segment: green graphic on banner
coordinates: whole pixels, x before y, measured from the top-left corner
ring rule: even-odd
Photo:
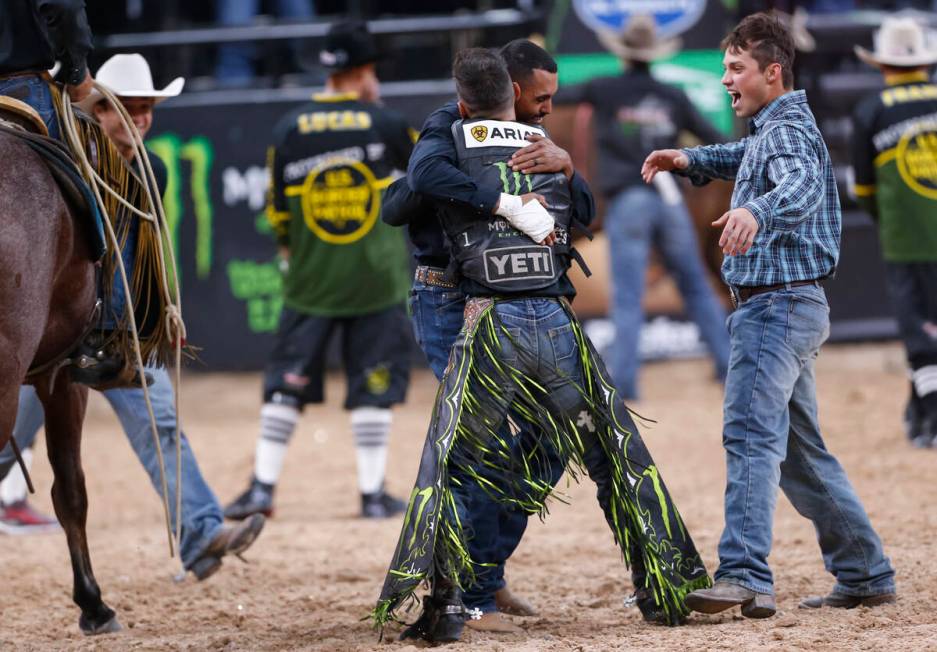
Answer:
[[[185,215],[185,205],[182,194],[183,162],[189,162],[189,184],[196,226],[195,260],[196,274],[199,279],[207,279],[211,270],[213,254],[212,248],[213,208],[210,192],[210,183],[214,152],[211,142],[207,138],[199,136],[183,142],[175,133],[165,133],[146,142],[146,146],[161,158],[167,169],[167,183],[163,199],[164,207],[175,253],[179,251],[179,227]]]
[[[235,298],[246,302],[249,329],[255,333],[271,333],[276,331],[277,325],[283,302],[282,289],[282,275],[276,262],[257,263],[253,261],[232,259],[225,265],[232,293]]]
[[[272,333],[276,331],[283,303],[282,276],[277,260],[261,263],[253,261],[232,259],[225,266],[232,294],[236,298],[246,302],[249,329],[254,333]],[[260,212],[254,219],[255,230],[261,235],[272,236],[272,230],[264,212]]]
[[[701,113],[726,135],[732,135],[733,117],[730,100],[721,83],[723,53],[719,50],[684,50],[671,57],[655,61],[651,67],[653,76],[661,81],[681,88]],[[559,83],[561,87],[582,83],[596,77],[618,75],[623,70],[620,58],[610,53],[561,54],[555,57],[559,67]]]

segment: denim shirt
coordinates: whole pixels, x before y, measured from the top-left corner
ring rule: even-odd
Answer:
[[[835,272],[840,250],[841,214],[838,192],[828,151],[809,108],[804,91],[793,91],[778,97],[759,111],[749,122],[750,135],[734,143],[683,149],[689,160],[689,166],[683,173],[696,185],[702,185],[712,179],[736,179],[730,208],[747,208],[758,221],[759,230],[748,253],[725,257],[722,267],[723,278],[727,284],[738,286],[759,286],[826,278]]]

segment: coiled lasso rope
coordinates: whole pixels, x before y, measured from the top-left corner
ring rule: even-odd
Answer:
[[[133,206],[110,187],[97,173],[88,158],[79,135],[80,131],[67,93],[62,93],[63,110],[60,117],[63,134],[86,180],[88,180],[101,213],[108,240],[117,254],[117,267],[125,294],[130,300],[130,308],[127,312],[136,367],[141,380],[143,393],[159,464],[162,500],[171,558],[181,541],[181,435],[179,402],[181,379],[182,348],[186,334],[181,312],[181,297],[171,237],[154,173],[140,134],[127,110],[115,95],[104,85],[94,82],[94,86],[117,112],[123,127],[131,139],[136,163],[143,181],[143,190],[153,213],[146,213]],[[133,214],[152,223],[157,230],[158,269],[162,277],[162,300],[165,310],[166,327],[173,343],[175,362],[174,384],[176,420],[175,435],[176,470],[176,530],[172,529],[166,473],[156,420],[145,378],[145,372],[129,281],[120,251],[120,245],[101,195],[101,189],[115,198]],[[170,293],[168,269],[173,269],[173,297]]]

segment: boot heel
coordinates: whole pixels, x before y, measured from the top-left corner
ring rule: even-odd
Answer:
[[[216,572],[222,566],[222,560],[218,557],[213,555],[209,555],[199,559],[193,563],[189,570],[193,573],[198,581],[205,580]]]
[[[747,618],[767,618],[776,614],[776,605],[773,596],[768,594],[756,593],[754,597],[742,604],[741,611],[742,615]]]

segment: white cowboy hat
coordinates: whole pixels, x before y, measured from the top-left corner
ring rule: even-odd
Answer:
[[[99,67],[94,80],[104,85],[119,97],[153,98],[157,103],[180,94],[185,82],[184,78],[178,77],[161,90],[154,89],[150,67],[142,54],[116,54]],[[79,103],[79,107],[86,112],[91,112],[93,106],[103,98],[98,89],[93,89],[88,97]]]
[[[864,62],[874,66],[885,65],[900,67],[917,67],[930,65],[937,62],[937,50],[928,44],[925,29],[911,17],[888,17],[883,22],[881,27],[874,35],[874,53],[857,45],[854,49],[856,54]]]
[[[598,39],[608,50],[622,59],[648,62],[674,54],[681,48],[681,40],[677,38],[658,40],[655,21],[652,16],[644,14],[636,14],[630,19],[622,32],[618,33],[601,30],[597,32]]]

